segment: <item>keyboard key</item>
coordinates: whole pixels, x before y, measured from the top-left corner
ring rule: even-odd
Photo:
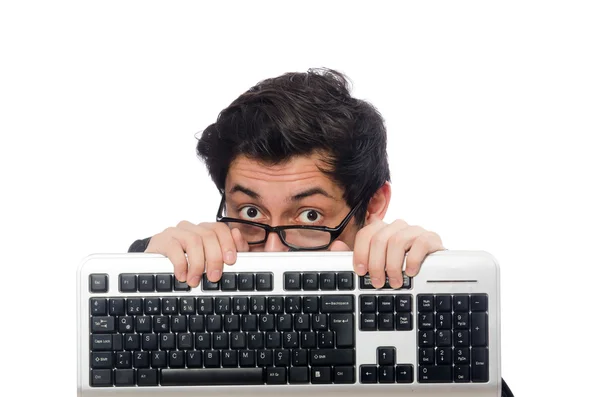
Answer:
[[[302,284],[302,288],[305,290],[318,290],[319,288],[319,278],[317,273],[311,272],[309,273],[304,273],[303,275]]]
[[[338,384],[351,384],[355,383],[355,366],[335,366],[333,369],[333,383]]]
[[[92,333],[109,333],[115,331],[115,318],[110,316],[93,316],[91,319],[91,329]]]
[[[363,383],[377,383],[377,366],[373,365],[361,365],[360,368],[360,382]]]
[[[141,292],[154,292],[155,290],[155,282],[154,275],[150,274],[140,274],[138,277],[138,291]]]
[[[354,339],[354,315],[350,313],[334,313],[330,315],[330,329],[335,333],[336,347],[340,348],[349,347],[354,347],[355,340]]]
[[[310,364],[314,366],[348,365],[355,365],[355,353],[354,349],[312,349],[309,353],[310,360]]]
[[[89,279],[89,286],[90,292],[95,293],[102,293],[108,291],[108,276],[105,274],[90,274]]]
[[[376,331],[377,329],[377,315],[374,313],[364,313],[366,314],[361,314],[361,319],[360,330],[363,331]]]
[[[394,383],[395,379],[395,371],[393,366],[380,366],[378,370],[378,379],[379,383]]]
[[[236,291],[237,289],[237,276],[235,273],[225,272],[222,274],[221,281],[221,290],[224,291]]]
[[[202,289],[205,291],[218,291],[220,288],[220,281],[214,282],[210,281],[208,278],[206,273],[204,273],[202,277]]]
[[[396,365],[396,382],[399,383],[413,383],[413,366],[409,364],[398,364],[400,365]]]
[[[250,273],[242,273],[238,274],[238,289],[241,291],[253,291],[254,289],[254,274]]]
[[[116,369],[114,372],[115,386],[134,386],[135,382],[134,369]]]
[[[487,311],[488,307],[488,304],[487,295],[481,294],[475,294],[471,296],[471,302],[470,300],[471,308],[472,312]]]
[[[326,367],[312,366],[311,369],[311,382],[314,384],[325,384],[332,383],[331,367]]]
[[[289,384],[304,384],[309,383],[310,379],[309,378],[309,367],[302,367],[297,366],[289,368]]]
[[[161,386],[182,386],[205,385],[257,385],[264,384],[264,372],[263,368],[204,368],[200,369],[161,369]]]
[[[174,291],[188,291],[192,288],[186,283],[188,282],[182,282],[178,280],[175,277],[174,282],[174,288],[173,286]]]
[[[396,382],[399,383],[413,383],[413,369],[412,365],[408,364],[400,364],[396,365]]]
[[[94,351],[108,351],[112,350],[112,334],[107,334],[103,335],[101,334],[91,335],[91,349]]]
[[[107,300],[102,298],[91,298],[90,301],[90,314],[96,316],[103,316],[107,314]]]
[[[272,367],[270,368],[266,368],[266,384],[287,384],[286,373],[286,367]]]
[[[271,273],[257,273],[256,276],[256,290],[261,291],[272,291],[273,289],[273,285],[272,283],[273,277]]]
[[[435,299],[436,299],[436,308],[435,310],[439,312],[451,312],[452,308],[452,297],[453,296],[444,294],[445,295],[437,295]]]
[[[336,288],[336,277],[335,273],[331,272],[324,272],[319,274],[320,280],[320,285],[322,290],[335,290]]]
[[[395,314],[396,324],[396,330],[401,331],[405,331],[412,330],[412,314],[410,313],[397,313]]]
[[[90,382],[91,386],[112,386],[112,371],[109,369],[92,369],[90,375]]]
[[[102,368],[113,369],[113,356],[112,352],[93,352],[90,357],[91,363],[91,367],[95,369],[104,369]]]
[[[487,313],[483,312],[473,312],[471,315],[471,340],[472,346],[487,346]]]
[[[408,295],[396,295],[395,300],[395,308],[397,312],[404,312],[402,313],[411,312],[412,310],[412,296]]]
[[[473,382],[485,382],[489,381],[489,370],[488,353],[488,349],[484,347],[473,347],[471,350],[471,377]]]
[[[376,295],[361,295],[360,299],[361,303],[361,312],[364,313],[375,313],[377,310],[377,300]]]
[[[138,386],[158,386],[158,373],[157,369],[142,368],[137,370],[137,382]]]
[[[120,291],[123,292],[137,292],[137,276],[134,274],[120,274],[119,279],[119,283]]]
[[[433,312],[434,310],[434,299],[433,295],[418,295],[418,311],[421,312]]]
[[[321,303],[320,307],[322,313],[339,313],[346,312],[351,313],[354,309],[354,296],[350,295],[340,295],[336,296],[332,295],[325,295],[321,297]]]
[[[395,347],[377,347],[377,363],[379,366],[396,365]]]
[[[339,290],[353,290],[354,288],[354,273],[350,272],[339,272],[337,275],[337,285]]]
[[[301,288],[301,274],[297,272],[285,272],[284,275],[284,288],[287,290],[300,290]]]
[[[169,274],[158,274],[160,275],[156,275],[156,291],[161,292],[171,292],[173,288],[173,276]]]
[[[453,303],[453,308],[455,312],[469,312],[470,306],[469,302],[470,302],[469,296],[465,294],[458,294],[454,296]]]
[[[449,365],[439,366],[427,365],[419,366],[419,382],[426,383],[449,383],[453,381],[452,370],[453,367]]]

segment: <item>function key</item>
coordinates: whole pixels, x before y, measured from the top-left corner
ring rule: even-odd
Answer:
[[[441,312],[451,312],[452,308],[452,296],[450,295],[436,295],[435,299],[436,303],[436,311]]]
[[[303,276],[303,284],[302,286],[304,290],[317,290],[319,287],[319,282],[318,274],[313,272],[309,273],[304,273]]]
[[[160,274],[156,276],[156,291],[161,292],[171,292],[173,288],[173,276],[169,274]]]
[[[336,288],[336,277],[335,273],[331,272],[324,272],[319,274],[321,289],[324,290],[335,290]]]
[[[470,307],[469,302],[469,296],[465,294],[457,294],[459,295],[454,295],[453,302],[453,307],[455,312],[468,312]]]
[[[220,286],[220,282],[213,282],[208,279],[206,273],[204,273],[202,279],[202,289],[205,291],[218,291]]]
[[[419,295],[418,298],[418,311],[421,312],[430,312],[434,311],[434,299],[433,295]]]
[[[487,311],[488,307],[488,302],[487,295],[481,294],[475,294],[471,295],[471,308],[472,312]]]
[[[238,274],[238,287],[240,291],[253,291],[254,289],[254,274],[252,273],[242,273]]]
[[[261,291],[269,291],[273,290],[272,279],[272,274],[270,273],[257,273],[256,276],[256,290]]]
[[[119,281],[120,291],[123,292],[137,292],[137,275],[133,274],[121,274],[119,277]]]
[[[284,275],[284,288],[287,290],[300,290],[301,288],[301,273],[297,272],[285,272]]]
[[[224,272],[221,278],[221,289],[224,291],[236,291],[237,289],[237,275],[234,273]]]
[[[188,291],[191,289],[187,283],[188,282],[182,282],[174,278],[174,291]]]
[[[339,290],[353,290],[354,288],[354,273],[352,272],[341,272],[337,273],[337,285]]]
[[[141,274],[139,275],[138,276],[138,291],[143,292],[154,292],[155,290],[155,282],[154,275],[152,274]]]
[[[89,284],[90,292],[97,293],[108,292],[108,276],[105,274],[91,274],[89,277]]]

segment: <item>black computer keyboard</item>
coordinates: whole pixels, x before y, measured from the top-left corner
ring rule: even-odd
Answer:
[[[396,395],[404,393],[422,396],[450,395],[473,396],[500,396],[499,284],[498,265],[488,253],[473,251],[443,251],[428,256],[416,278],[404,277],[404,287],[373,289],[368,276],[360,278],[352,272],[352,253],[240,253],[236,265],[225,267],[221,280],[214,284],[204,277],[200,286],[193,289],[175,280],[169,260],[157,254],[92,255],[85,259],[78,270],[79,378],[79,396],[114,395],[186,395],[218,396],[233,392],[245,395],[299,393],[362,395],[368,393]]]

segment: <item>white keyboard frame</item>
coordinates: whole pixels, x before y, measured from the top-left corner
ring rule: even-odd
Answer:
[[[273,291],[242,291],[202,291],[201,285],[188,291],[119,293],[119,273],[173,273],[173,267],[169,259],[161,255],[142,253],[112,254],[93,254],[83,259],[77,270],[78,378],[78,397],[112,396],[131,397],[136,396],[223,397],[235,394],[239,397],[296,396],[314,395],[355,397],[364,396],[400,396],[407,395],[423,397],[453,396],[470,397],[496,397],[501,395],[500,318],[500,270],[496,258],[484,251],[457,251],[448,250],[430,254],[425,260],[418,275],[412,279],[411,289],[360,290],[359,276],[354,277],[354,291],[285,291],[283,284],[283,273],[290,271],[307,272],[352,271],[352,252],[239,253],[236,264],[224,267],[224,272],[269,272],[273,274]],[[175,386],[91,387],[89,383],[90,327],[89,298],[116,297],[121,298],[155,296],[159,297],[178,296],[249,296],[350,294],[355,294],[356,384],[327,384],[224,386]],[[482,293],[488,295],[488,315],[489,381],[485,383],[418,383],[417,332],[417,293],[436,294],[469,294]],[[409,331],[360,331],[360,294],[412,294],[413,328]],[[359,369],[361,364],[376,364],[376,349],[380,346],[395,346],[397,364],[412,364],[414,383],[360,384]],[[104,293],[90,293],[89,288],[89,275],[95,273],[108,274],[108,291]]]

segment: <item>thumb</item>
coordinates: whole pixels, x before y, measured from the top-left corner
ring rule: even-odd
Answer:
[[[329,249],[331,251],[351,251],[350,247],[343,242],[344,241],[337,240],[333,242]]]

